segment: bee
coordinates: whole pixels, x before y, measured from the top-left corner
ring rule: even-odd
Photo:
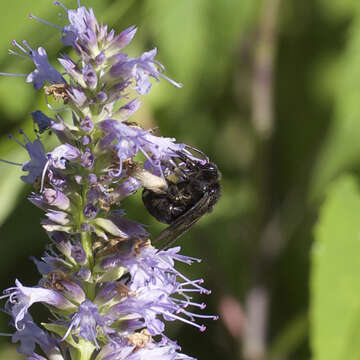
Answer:
[[[166,190],[156,191],[145,187],[142,193],[142,200],[148,212],[161,223],[170,224],[156,238],[153,243],[165,241],[161,249],[167,248],[196,223],[202,216],[211,211],[221,196],[221,190],[220,181],[221,175],[216,165],[209,161],[208,157],[197,149],[192,149],[202,154],[205,159],[204,161],[197,161],[186,151],[177,152],[178,157],[172,158],[169,162],[163,163],[168,170],[168,174],[165,178],[167,185]]]
[[[46,95],[53,95],[55,101],[60,101],[58,100],[63,99],[65,103],[66,103],[69,98],[69,96],[67,92],[67,89],[70,87],[66,84],[58,83],[60,84],[53,84],[49,86],[45,86],[44,89]]]

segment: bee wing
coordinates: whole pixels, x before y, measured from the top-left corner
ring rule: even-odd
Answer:
[[[162,231],[156,238],[153,242],[156,243],[162,241],[166,239],[166,242],[158,250],[162,250],[169,247],[194,224],[207,212],[209,201],[210,203],[210,195],[207,191],[200,200],[192,207],[185,213],[175,220],[176,221]]]

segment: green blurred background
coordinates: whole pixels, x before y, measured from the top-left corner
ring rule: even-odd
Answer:
[[[202,264],[181,269],[192,278],[203,277],[213,294],[197,300],[208,302],[207,312],[220,314],[220,321],[208,323],[205,334],[181,324],[170,324],[168,335],[179,342],[184,352],[199,359],[281,360],[286,359],[360,360],[360,194],[358,188],[360,169],[360,1],[353,0],[82,0],[82,4],[94,8],[98,19],[119,31],[135,23],[140,28],[128,52],[135,55],[157,46],[159,51],[158,60],[167,66],[167,75],[185,84],[180,90],[163,81],[155,86],[134,119],[147,128],[158,126],[161,135],[172,137],[201,149],[218,165],[222,173],[223,196],[213,212],[205,217],[180,240],[183,253],[202,258]],[[38,275],[29,255],[40,257],[47,239],[38,222],[43,214],[25,199],[31,188],[20,182],[21,169],[0,163],[0,289],[11,287],[16,277],[27,285],[36,285]],[[58,16],[61,11],[48,0],[15,0],[0,2],[0,71],[26,73],[32,70],[30,62],[6,54],[12,39],[28,40],[33,47],[44,46],[54,61],[61,51],[58,31],[29,19],[28,14],[33,13],[56,24],[62,23]],[[14,134],[21,128],[32,134],[31,112],[38,108],[49,114],[43,94],[37,93],[21,78],[0,78],[0,158],[24,162],[27,154],[5,135]],[[123,203],[128,216],[150,225],[155,235],[162,229],[145,211],[138,195]],[[8,337],[0,337],[0,359],[20,359]],[[9,332],[7,317],[0,312],[0,332]],[[32,314],[39,319],[46,318],[40,307],[34,307]],[[64,0],[66,6],[75,7],[75,0]],[[49,144],[53,137],[44,135],[43,139]]]

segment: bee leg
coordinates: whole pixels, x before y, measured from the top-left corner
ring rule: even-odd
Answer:
[[[162,162],[170,169],[171,169],[174,174],[180,179],[185,179],[189,176],[188,175],[174,160],[170,159]]]

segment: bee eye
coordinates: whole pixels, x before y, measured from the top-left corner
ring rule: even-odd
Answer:
[[[209,172],[217,172],[218,170],[217,171],[217,166],[211,162],[206,162],[202,167],[203,169]]]

